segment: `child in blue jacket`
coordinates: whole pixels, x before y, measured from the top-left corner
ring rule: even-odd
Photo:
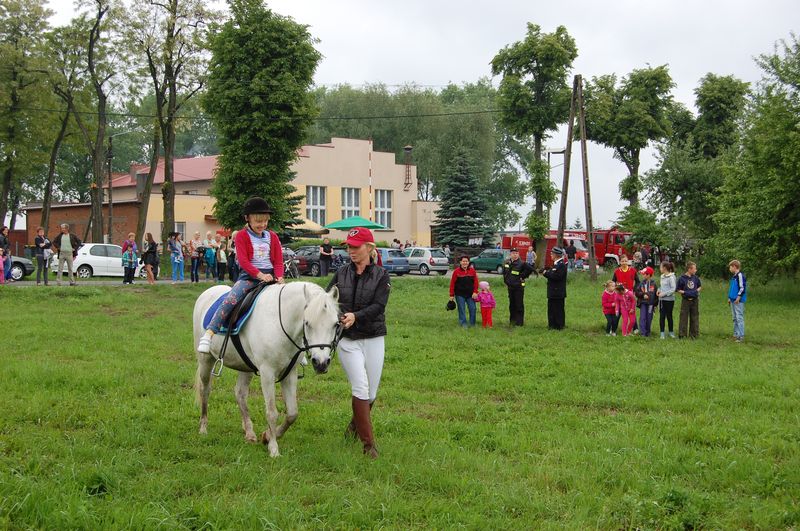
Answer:
[[[732,260],[729,264],[729,270],[733,276],[730,280],[728,296],[728,303],[732,311],[734,335],[734,339],[738,342],[742,342],[744,338],[744,311],[747,294],[747,288],[746,277],[741,271],[741,263],[737,260]]]

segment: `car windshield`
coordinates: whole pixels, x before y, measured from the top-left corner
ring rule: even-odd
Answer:
[[[386,252],[390,258],[405,258],[404,254],[398,250],[394,249],[390,249]]]
[[[433,249],[429,252],[431,252],[431,256],[435,258],[446,258],[446,256],[442,250],[438,249]]]
[[[578,251],[586,251],[587,247],[584,241],[582,240],[573,240],[574,245]]]

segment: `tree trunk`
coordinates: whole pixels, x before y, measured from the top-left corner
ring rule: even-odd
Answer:
[[[639,169],[640,163],[639,150],[636,150],[633,157],[632,166],[632,171],[631,176],[635,180],[637,187],[633,189],[629,198],[630,206],[635,207],[639,205],[639,195],[638,191],[639,181]]]
[[[20,105],[20,99],[18,91],[17,79],[18,73],[16,68],[12,68],[11,77],[12,84],[10,95],[10,105],[8,111],[8,115],[9,123],[6,131],[7,137],[4,142],[6,151],[5,162],[6,167],[0,187],[0,225],[4,225],[6,215],[9,209],[9,198],[14,181],[15,167],[15,146],[17,134],[17,115]],[[13,217],[11,221],[13,224]]]
[[[163,212],[162,241],[167,241],[169,233],[175,231],[175,197],[174,174],[174,157],[175,135],[174,110],[168,107],[174,103],[171,97],[167,110],[167,118],[162,129],[162,139],[164,150],[164,182],[162,186]],[[168,250],[165,245],[162,250],[166,256]]]
[[[152,152],[148,174],[145,182],[139,207],[136,234],[136,241],[141,243],[144,233],[154,177],[158,166],[160,138],[160,130],[157,124],[154,128],[152,146]]]
[[[61,145],[65,137],[70,114],[68,109],[63,116],[61,123],[61,127],[52,147],[50,157],[42,207],[41,225],[44,229],[45,235],[49,234],[49,222],[52,197],[52,190],[56,166]]]

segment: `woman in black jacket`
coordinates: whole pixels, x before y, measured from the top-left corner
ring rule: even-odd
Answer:
[[[49,259],[52,254],[50,240],[44,235],[44,228],[40,226],[37,229],[37,234],[34,241],[34,252],[37,264],[36,279],[36,284],[38,287],[41,283],[42,273],[44,278],[44,285],[47,286],[48,284]]]
[[[341,320],[345,330],[339,345],[339,358],[351,385],[352,396],[351,401],[353,416],[346,430],[346,436],[358,436],[363,444],[363,452],[372,458],[378,458],[371,423],[370,412],[376,398],[383,366],[385,346],[384,339],[387,332],[385,321],[385,308],[389,298],[390,286],[389,276],[385,269],[376,264],[376,251],[372,232],[365,228],[354,228],[349,233],[346,241],[351,263],[337,270],[327,289],[337,286],[339,293],[339,303],[343,313]]]

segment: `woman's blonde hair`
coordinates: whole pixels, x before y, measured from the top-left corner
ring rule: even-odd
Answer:
[[[373,242],[366,242],[365,244],[369,247],[370,251],[369,253],[371,260],[377,263],[377,255],[376,244]]]

